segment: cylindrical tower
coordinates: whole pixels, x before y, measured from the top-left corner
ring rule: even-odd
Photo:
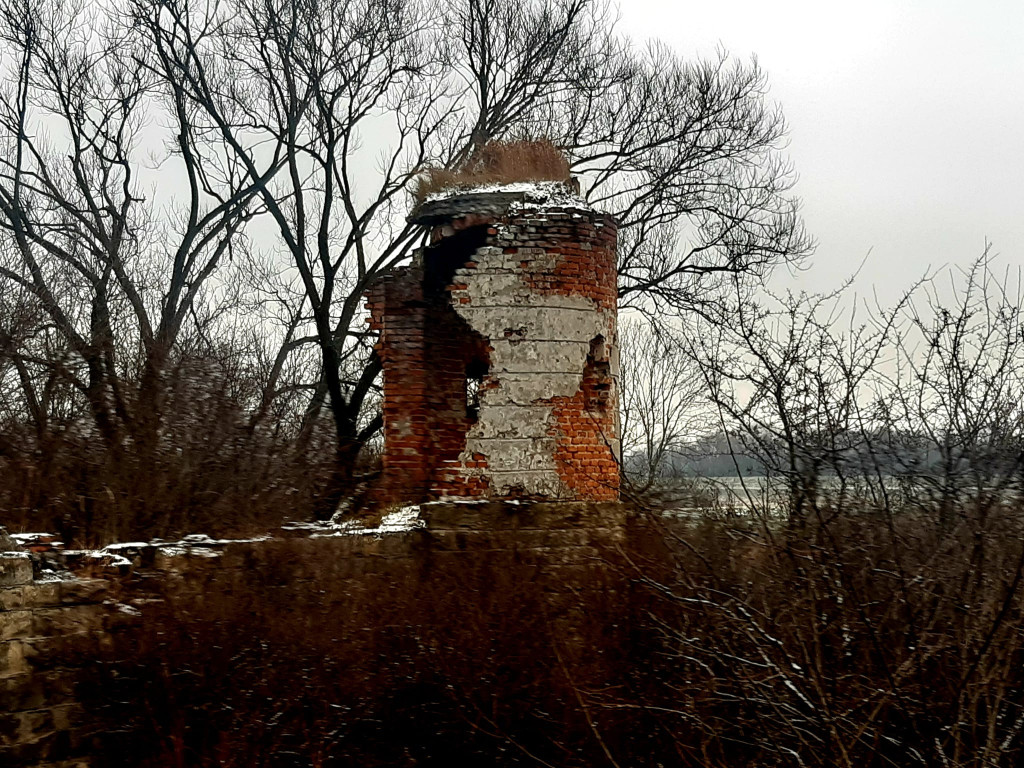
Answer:
[[[384,362],[385,482],[395,496],[411,501],[460,498],[616,501],[619,487],[618,361],[616,331],[616,224],[610,215],[596,211],[563,184],[518,184],[510,189],[456,193],[421,204],[413,219],[432,228],[431,245],[420,252],[411,268],[378,285],[370,294],[372,321],[381,332],[379,351]]]

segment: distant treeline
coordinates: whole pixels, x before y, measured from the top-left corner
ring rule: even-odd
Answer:
[[[780,444],[775,452],[763,458],[745,452],[743,436],[731,436],[723,431],[681,445],[665,455],[659,465],[658,476],[665,479],[682,478],[748,477],[777,474],[772,468],[782,466],[788,459],[784,446]],[[869,473],[896,478],[940,475],[947,469],[942,448],[925,435],[900,435],[893,445],[886,445],[889,435],[877,434],[872,442],[873,449],[867,454],[851,449],[838,453],[828,465],[819,466],[816,471],[823,476],[834,476],[845,472],[852,475]],[[971,456],[959,456],[952,468],[960,472],[969,472],[972,468],[980,472],[1013,472],[1017,465],[1014,456],[1004,456],[1001,460],[987,457],[983,466],[972,467]],[[647,467],[648,459],[643,453],[635,453],[623,459],[627,473]]]

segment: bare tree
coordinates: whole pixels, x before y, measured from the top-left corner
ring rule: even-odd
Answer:
[[[249,416],[251,427],[273,413],[303,409],[299,443],[308,445],[326,412],[334,435],[334,476],[324,497],[325,514],[345,491],[361,448],[380,429],[376,383],[380,368],[363,321],[362,297],[369,284],[405,261],[423,234],[405,221],[411,185],[425,167],[461,167],[489,140],[548,136],[567,153],[589,201],[616,214],[621,224],[621,292],[624,304],[655,316],[717,305],[723,276],[740,274],[756,281],[778,263],[798,260],[811,249],[789,192],[792,176],[781,154],[786,124],[767,99],[764,76],[754,64],[682,61],[657,45],[638,50],[615,31],[613,8],[601,0],[449,0],[437,6],[414,0],[133,0],[125,6],[88,6],[69,0],[4,0],[0,14],[8,86],[0,98],[0,128],[9,146],[0,163],[0,224],[8,241],[0,274],[5,286],[28,292],[61,342],[57,360],[35,359],[34,388],[55,371],[79,393],[98,432],[111,451],[135,446],[142,457],[159,442],[170,368],[187,342],[216,346],[211,329],[267,328],[262,344],[248,347],[266,377]],[[228,294],[253,313],[230,318],[214,304]],[[266,278],[261,285],[240,276],[253,263]],[[250,288],[245,298],[222,289],[241,280]]]
[[[926,282],[901,315],[905,330],[895,341],[890,369],[878,394],[877,413],[889,444],[889,471],[900,479],[905,493],[927,508],[935,508],[948,527],[966,507],[983,513],[1021,491],[1024,432],[1024,409],[1019,398],[1024,382],[1024,306],[1019,277],[994,275],[988,251],[966,270],[949,273],[942,285],[938,276]]]
[[[359,323],[361,295],[371,281],[405,259],[419,234],[400,220],[410,182],[425,164],[458,167],[487,141],[516,136],[549,135],[568,152],[591,201],[619,215],[626,245],[621,260],[623,297],[650,310],[690,307],[708,282],[724,272],[763,276],[773,264],[802,257],[810,247],[787,191],[792,179],[779,153],[785,127],[778,110],[765,104],[765,80],[758,69],[725,61],[690,66],[656,46],[637,54],[613,30],[608,6],[591,0],[452,0],[436,10],[411,0],[321,0],[300,6],[285,2],[153,3],[136,1],[132,14],[146,30],[153,51],[148,68],[203,127],[189,135],[195,145],[211,139],[229,148],[232,160],[251,182],[275,172],[259,193],[307,298],[323,368],[320,392],[332,411],[343,468],[380,421],[356,426],[377,367]],[[386,138],[374,184],[359,184],[363,141],[372,133]],[[338,373],[350,359],[355,365],[349,378]],[[683,245],[684,219],[695,243]]]
[[[705,323],[694,337],[692,351],[699,365],[711,406],[719,414],[719,430],[730,438],[732,454],[755,457],[764,478],[752,478],[744,495],[752,504],[764,501],[762,481],[772,496],[777,480],[783,483],[782,505],[790,519],[797,522],[821,509],[825,496],[836,493],[841,497],[865,490],[858,484],[866,475],[862,460],[871,429],[865,410],[894,330],[895,319],[892,313],[881,313],[860,324],[853,313],[845,334],[833,327],[844,316],[843,290],[827,295],[765,296],[754,304],[738,293],[730,324]]]
[[[152,79],[133,57],[137,42],[116,25],[71,3],[47,0],[10,0],[0,7],[0,33],[9,57],[8,86],[0,97],[0,127],[8,145],[0,161],[0,221],[8,246],[0,271],[0,279],[32,296],[52,328],[78,359],[62,371],[87,399],[96,429],[109,446],[123,446],[128,438],[144,449],[152,449],[161,416],[165,367],[203,287],[230,253],[243,246],[239,229],[253,215],[250,204],[259,181],[239,185],[237,174],[227,168],[224,174],[192,154],[182,140],[189,127],[184,113],[175,145],[189,179],[183,206],[162,211],[144,194],[140,181],[139,143],[143,141],[148,105],[155,96]]]
[[[198,155],[187,137],[195,129],[188,111],[145,67],[145,40],[108,8],[58,0],[8,0],[0,4],[0,32],[6,86],[0,92],[0,131],[6,148],[0,158],[0,288],[5,304],[0,353],[7,412],[5,437],[19,433],[31,437],[8,444],[6,467],[19,465],[32,482],[12,482],[10,489],[27,515],[40,506],[51,517],[63,508],[85,528],[96,505],[119,509],[118,520],[154,521],[179,510],[183,520],[189,516],[179,498],[189,487],[161,474],[182,448],[169,444],[182,435],[181,404],[209,387],[192,390],[183,385],[238,340],[230,332],[244,318],[232,273],[249,260],[249,239],[244,227],[261,211],[256,193],[273,173],[252,180],[239,173],[221,147],[207,141]],[[129,532],[118,522],[103,535]],[[155,183],[169,177],[182,182],[177,185]],[[190,412],[199,417],[227,411]],[[199,431],[200,418],[188,426]]]
[[[828,295],[765,296],[736,306],[731,324],[704,327],[691,348],[735,454],[756,455],[786,517],[779,519],[751,492],[750,517],[722,527],[663,521],[659,532],[675,563],[659,571],[638,562],[637,574],[676,615],[652,608],[659,640],[679,671],[641,701],[609,705],[647,708],[663,728],[674,731],[680,753],[700,765],[1015,765],[1020,759],[1024,718],[1020,618],[1024,605],[1024,559],[1019,508],[1021,445],[1024,430],[1019,401],[1024,345],[1018,280],[994,274],[987,255],[962,272],[954,270],[919,282],[892,308],[876,308],[863,323],[842,291]]]
[[[303,4],[253,1],[225,3],[132,3],[132,18],[148,37],[147,67],[195,125],[188,137],[189,149],[201,158],[224,146],[226,162],[254,187],[303,293],[310,328],[295,329],[317,345],[320,361],[319,383],[310,400],[309,417],[314,420],[326,397],[335,430],[338,474],[328,496],[328,508],[336,503],[361,445],[379,428],[379,417],[363,424],[359,417],[380,367],[360,326],[363,294],[370,280],[405,258],[414,232],[397,221],[396,203],[424,157],[425,143],[438,131],[438,113],[434,103],[442,94],[425,76],[436,65],[422,54],[426,25],[410,3],[336,0]],[[386,132],[394,139],[372,193],[365,193],[357,151],[367,130]]]
[[[1016,282],[993,275],[987,254],[962,273],[950,272],[948,286],[935,274],[915,284],[893,308],[874,307],[862,323],[844,290],[825,296],[763,296],[760,302],[736,301],[731,323],[705,323],[691,347],[714,408],[720,413],[719,430],[733,439],[733,453],[756,456],[769,484],[781,479],[786,510],[793,520],[827,513],[837,505],[848,509],[855,498],[876,508],[912,507],[938,514],[948,528],[957,516],[983,514],[1020,492],[1024,419],[1018,397],[1024,373],[1021,315],[1024,305]]]

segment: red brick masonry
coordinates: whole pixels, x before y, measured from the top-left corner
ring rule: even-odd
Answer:
[[[580,200],[538,191],[533,194],[483,193],[458,195],[422,206],[416,220],[432,226],[431,245],[421,250],[412,265],[378,282],[367,295],[371,327],[381,333],[377,348],[384,365],[385,452],[382,491],[387,499],[412,502],[464,498],[616,501],[619,487],[616,313],[615,222]]]

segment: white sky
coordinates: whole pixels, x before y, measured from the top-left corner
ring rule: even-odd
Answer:
[[[805,222],[820,244],[809,271],[777,279],[778,287],[814,290],[834,288],[867,257],[855,287],[861,295],[876,288],[882,301],[890,301],[930,267],[968,263],[981,254],[986,239],[992,242],[998,265],[1016,269],[1024,259],[1024,0],[862,0],[856,4],[803,0],[714,0],[710,2],[674,2],[670,0],[621,0],[621,30],[639,38],[661,38],[683,55],[711,55],[719,44],[736,57],[756,55],[790,124],[790,154],[800,178],[795,191],[803,198]]]

